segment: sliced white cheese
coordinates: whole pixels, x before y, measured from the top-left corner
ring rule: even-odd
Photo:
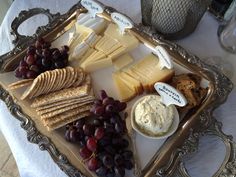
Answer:
[[[82,57],[86,52],[89,48],[89,45],[84,42],[80,43],[82,44],[76,46],[73,51],[72,55],[72,59],[78,59]]]
[[[94,32],[90,34],[90,35],[83,41],[91,47],[94,47],[97,42],[98,37]]]

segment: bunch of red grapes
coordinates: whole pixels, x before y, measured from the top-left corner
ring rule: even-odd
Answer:
[[[119,112],[122,112],[126,107],[126,103],[124,103],[107,96],[106,92],[103,89],[100,93],[100,99],[95,101],[90,113],[94,114],[93,118],[87,121],[86,122],[84,118],[77,121],[72,124],[67,125],[67,129],[65,135],[66,140],[74,143],[78,142],[80,145],[80,155],[84,160],[89,170],[94,172],[100,177],[125,177],[125,169],[130,170],[133,168],[133,155],[132,151],[128,150],[129,142],[124,136],[127,130],[124,116],[120,116]]]
[[[69,47],[64,45],[60,51],[58,48],[51,48],[51,43],[50,43],[46,41],[42,38],[38,38],[36,42],[32,45],[28,47],[26,55],[20,62],[19,65],[15,70],[15,76],[19,78],[27,79],[31,79],[35,78],[40,74],[45,71],[50,70],[62,68],[66,67],[68,64],[68,55]]]

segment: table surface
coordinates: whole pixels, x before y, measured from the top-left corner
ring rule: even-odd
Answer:
[[[7,140],[17,163],[21,177],[42,177],[55,176],[62,177],[66,176],[57,166],[50,157],[48,153],[39,150],[38,146],[27,142],[26,135],[23,129],[20,128],[20,122],[11,116],[3,102],[0,102],[0,129]],[[206,13],[200,22],[194,33],[183,39],[176,42],[192,53],[203,59],[207,57],[218,56],[235,68],[236,68],[236,56],[228,53],[220,47],[217,36],[217,30],[219,23],[210,14]],[[212,176],[217,169],[218,169],[224,158],[225,148],[222,142],[213,137],[207,136],[200,140],[198,152],[187,157],[186,156],[185,165],[189,173],[193,177],[207,177]],[[0,28],[0,37],[1,41],[0,46],[0,55],[9,51],[14,47],[11,43],[12,37],[10,34],[10,25],[14,18],[18,15],[20,11],[35,7],[39,7],[48,8],[53,13],[59,12],[64,13],[74,4],[78,1],[76,0],[72,0],[68,1],[62,0],[45,1],[39,0],[15,0],[6,15]],[[225,104],[220,107],[214,112],[214,116],[220,121],[223,122],[223,130],[226,134],[230,134],[236,137],[236,130],[233,125],[236,125],[235,113],[236,115],[236,104],[234,100],[236,99],[236,93],[234,89]],[[104,3],[115,8],[131,17],[136,23],[140,23],[141,19],[140,3],[139,0],[130,0],[128,6],[126,0],[121,0],[117,1],[113,0],[100,0]],[[37,26],[47,23],[46,17],[38,16],[33,19],[27,21],[22,24],[19,30],[22,34],[33,34]],[[236,73],[232,79],[235,84],[236,82]]]

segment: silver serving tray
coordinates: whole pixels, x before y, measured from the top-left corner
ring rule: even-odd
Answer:
[[[236,145],[233,141],[233,137],[224,134],[221,129],[223,125],[212,116],[214,109],[215,109],[225,102],[233,87],[233,83],[216,68],[216,67],[208,65],[195,56],[190,54],[184,49],[176,44],[162,39],[159,35],[152,33],[142,26],[135,26],[134,31],[147,36],[151,40],[163,46],[171,52],[181,58],[182,62],[192,68],[199,69],[199,73],[211,80],[210,99],[205,104],[204,108],[197,112],[193,119],[185,122],[188,128],[181,130],[183,140],[174,142],[168,139],[164,144],[162,148],[164,148],[170,143],[175,143],[176,147],[167,152],[167,155],[163,157],[164,161],[160,164],[160,157],[158,153],[153,157],[154,159],[153,164],[149,164],[148,167],[143,170],[140,176],[145,177],[153,176],[164,177],[172,176],[175,177],[190,177],[184,166],[183,157],[197,150],[199,140],[202,136],[209,135],[213,135],[219,137],[224,143],[226,147],[226,153],[224,161],[219,169],[213,176],[227,177],[236,175],[236,163],[235,159],[236,151]],[[59,31],[63,33],[65,29],[61,27],[61,22],[69,24],[70,18],[74,18],[76,10],[84,10],[80,3],[80,2],[75,5],[66,13],[62,15],[58,14],[52,14],[47,10],[40,8],[36,8],[21,12],[18,17],[14,19],[11,25],[12,30],[11,34],[15,36],[13,43],[16,47],[10,52],[0,56],[0,72],[5,72],[11,70],[19,57],[25,49],[28,44],[36,40],[37,36],[50,36],[50,31]],[[59,152],[55,145],[51,142],[49,138],[39,132],[31,118],[22,112],[20,105],[16,104],[8,92],[0,85],[0,97],[6,104],[11,114],[21,122],[21,127],[26,131],[28,141],[39,145],[40,150],[47,150],[56,164],[70,177],[85,177],[80,170],[76,169],[68,160],[67,157]],[[48,16],[49,22],[46,26],[39,27],[33,36],[24,36],[19,34],[17,30],[21,23],[33,16],[39,14],[44,14]],[[108,15],[117,10],[110,7],[105,7],[105,13]]]

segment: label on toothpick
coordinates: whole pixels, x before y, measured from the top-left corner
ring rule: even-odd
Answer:
[[[157,46],[153,51],[154,54],[157,55],[160,61],[160,69],[163,69],[165,67],[168,69],[172,69],[173,67],[172,59],[171,58],[167,51],[162,47],[161,46]]]
[[[173,104],[181,107],[185,106],[187,104],[187,100],[186,99],[183,95],[182,93],[181,93],[173,87],[165,83],[160,82],[156,82],[154,86],[155,90],[158,92],[161,97],[161,99],[162,103],[166,105],[166,106],[173,105]]]
[[[93,0],[81,0],[81,4],[86,8],[93,18],[94,17],[96,16],[96,14],[101,13],[104,11],[104,7],[99,3]]]
[[[118,26],[122,34],[124,34],[125,30],[126,29],[130,29],[134,26],[133,23],[129,18],[122,14],[115,12],[111,14],[111,17],[113,20]]]

